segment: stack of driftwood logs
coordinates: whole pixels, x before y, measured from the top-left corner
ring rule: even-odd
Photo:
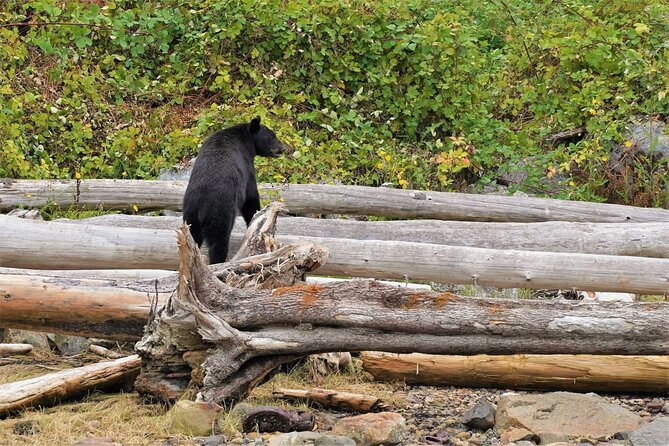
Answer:
[[[134,376],[142,365],[136,389],[160,399],[177,399],[189,385],[197,387],[199,398],[213,402],[241,398],[279,364],[307,354],[332,351],[372,351],[413,354],[364,353],[365,366],[377,377],[435,384],[549,388],[583,391],[669,391],[669,344],[666,331],[669,303],[550,301],[460,297],[451,293],[363,280],[306,284],[302,280],[307,273],[420,282],[481,285],[504,288],[544,288],[660,295],[669,294],[669,210],[519,197],[473,195],[344,186],[292,185],[264,188],[269,197],[281,202],[290,215],[354,214],[422,220],[366,221],[278,216],[280,206],[274,205],[259,213],[247,231],[240,223],[233,233],[231,252],[239,251],[228,263],[208,267],[179,217],[110,215],[75,221],[32,221],[0,215],[0,291],[0,327],[21,328],[121,340],[138,340],[137,355],[107,363],[106,376]],[[0,210],[57,203],[60,207],[155,210],[179,210],[185,185],[182,181],[95,181],[57,182],[0,181]],[[0,393],[0,412],[55,398],[58,389],[30,398],[48,385],[37,379],[8,385]]]

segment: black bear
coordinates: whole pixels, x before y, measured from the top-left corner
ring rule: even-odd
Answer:
[[[249,123],[244,123],[216,132],[205,140],[195,161],[184,198],[183,207],[183,220],[190,225],[190,231],[196,243],[201,246],[204,241],[208,248],[210,263],[221,263],[226,260],[230,236],[238,209],[248,225],[260,206],[254,163],[254,156],[276,157],[282,154],[286,149],[272,130],[261,124],[260,117],[256,117]]]

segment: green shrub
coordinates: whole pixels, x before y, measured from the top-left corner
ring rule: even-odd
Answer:
[[[622,0],[498,1],[393,0],[365,1],[253,0],[107,1],[6,0],[0,19],[4,24],[25,21],[53,24],[23,28],[8,25],[0,29],[0,175],[21,178],[70,178],[77,172],[86,177],[149,178],[197,152],[198,144],[214,130],[258,115],[298,152],[296,158],[258,162],[260,181],[325,182],[455,190],[468,183],[488,184],[520,163],[529,172],[520,187],[540,192],[549,189],[547,177],[565,176],[567,183],[562,197],[634,202],[635,196],[608,193],[612,175],[603,162],[612,144],[624,142],[623,127],[633,115],[669,117],[669,5],[659,0]],[[545,140],[550,134],[582,126],[588,130],[586,139],[553,147]],[[639,170],[635,180],[655,184],[668,174],[666,163]],[[654,206],[662,202],[667,187],[648,187]]]

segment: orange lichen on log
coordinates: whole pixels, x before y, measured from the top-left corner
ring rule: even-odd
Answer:
[[[273,296],[280,296],[302,291],[303,295],[302,306],[310,306],[314,304],[320,295],[323,289],[323,286],[314,284],[298,284],[290,286],[284,287],[280,287],[273,290],[271,294]]]
[[[442,308],[444,307],[451,302],[451,301],[455,296],[453,293],[449,292],[444,292],[439,294],[433,299],[436,307],[438,308]]]

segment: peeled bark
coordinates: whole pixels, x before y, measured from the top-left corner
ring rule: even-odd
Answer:
[[[373,375],[378,381],[401,381],[412,384],[440,386],[477,387],[493,387],[497,388],[559,390],[578,392],[632,393],[645,392],[665,394],[669,392],[669,356],[579,355],[528,355],[524,354],[493,356],[487,355],[465,356],[446,356],[419,354],[406,355],[377,352],[363,352],[362,357],[365,370]]]
[[[107,361],[73,369],[69,369],[26,380],[0,385],[0,415],[7,415],[26,408],[39,406],[45,407],[73,397],[84,395],[90,392],[133,382],[139,372],[140,360],[137,354],[112,361]]]

